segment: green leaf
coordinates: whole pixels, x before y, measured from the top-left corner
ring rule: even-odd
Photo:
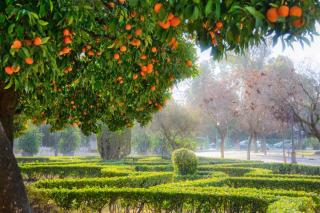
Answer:
[[[44,26],[48,25],[48,22],[44,21],[40,19],[38,21],[39,25]]]
[[[15,24],[14,23],[10,25],[8,29],[8,34],[11,35],[12,34],[15,27]]]
[[[257,19],[262,20],[265,18],[263,14],[255,9],[255,8],[250,6],[246,6],[245,9],[246,10],[253,16]]]
[[[42,42],[40,43],[45,44],[49,41],[50,37],[44,37],[46,38],[42,38]]]
[[[208,16],[212,11],[212,2],[213,4],[212,0],[209,0],[206,5],[205,10],[205,15]]]
[[[221,17],[221,0],[216,0],[216,16],[219,21]]]

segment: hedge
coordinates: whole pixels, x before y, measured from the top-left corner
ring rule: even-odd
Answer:
[[[96,187],[76,189],[67,189],[63,188],[59,189],[48,189],[42,188],[38,189],[29,186],[28,190],[42,194],[51,198],[61,207],[68,209],[78,209],[83,205],[99,211],[105,206],[120,205],[124,208],[128,208],[131,210],[138,208],[152,209],[153,212],[168,211],[182,212],[186,211],[201,212],[267,212],[268,207],[281,198],[288,196],[293,196],[301,198],[313,195],[301,192],[276,191],[276,190],[271,191],[246,188],[212,187],[205,188],[199,187],[172,187],[168,188],[162,187],[157,187],[148,189],[138,188],[100,188]],[[317,197],[308,200],[313,208],[316,205],[314,201]]]
[[[275,178],[255,177],[232,177],[222,180],[222,183],[227,185],[231,187],[249,187],[260,188],[281,189],[304,191],[320,193],[320,180],[315,179],[287,178]]]
[[[296,198],[286,197],[284,197],[275,202],[268,206],[267,213],[296,213],[300,212],[307,213],[312,213],[316,212],[316,208],[311,198],[304,197]]]
[[[99,187],[130,187],[134,188],[141,187],[148,187],[165,183],[172,181],[172,173],[146,173],[144,174],[140,174],[135,176],[125,177],[100,178],[94,178],[72,179],[61,179],[47,180],[43,180],[36,182],[32,185],[37,188],[63,188],[70,189],[74,188]]]

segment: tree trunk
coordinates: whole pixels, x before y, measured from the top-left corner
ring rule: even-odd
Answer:
[[[220,148],[221,158],[224,158],[224,152],[225,140],[225,136],[223,135],[221,135],[221,139]]]
[[[254,153],[258,153],[258,147],[256,133],[253,133],[253,137],[252,140],[254,148]]]
[[[294,124],[292,120],[291,122],[291,147],[292,145],[291,149],[292,147],[291,154],[291,163],[295,164],[297,163],[296,156],[295,148],[294,137]]]
[[[250,160],[251,158],[251,154],[250,156],[251,152],[250,154],[251,150],[251,146],[254,135],[254,133],[251,133],[249,138],[247,150],[247,160]]]
[[[16,212],[28,213],[32,211],[31,210],[26,193],[20,170],[17,164],[13,151],[13,147],[14,129],[13,122],[17,100],[16,93],[12,90],[3,90],[3,83],[0,83],[0,140],[0,212],[9,212],[7,213]]]

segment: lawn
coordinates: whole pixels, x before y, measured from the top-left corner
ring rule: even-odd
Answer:
[[[128,158],[118,161],[103,161],[98,158],[70,157],[26,158],[18,158],[19,163],[27,188],[31,204],[36,212],[149,212],[289,212],[316,212],[320,210],[320,167],[247,161],[199,158],[197,174],[182,176],[175,173],[171,160],[154,157],[144,157]]]

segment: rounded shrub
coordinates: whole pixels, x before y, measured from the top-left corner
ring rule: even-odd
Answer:
[[[197,170],[198,160],[194,152],[190,150],[183,148],[175,150],[172,154],[172,159],[174,167],[174,169],[178,174],[183,175],[190,175],[195,174]]]

